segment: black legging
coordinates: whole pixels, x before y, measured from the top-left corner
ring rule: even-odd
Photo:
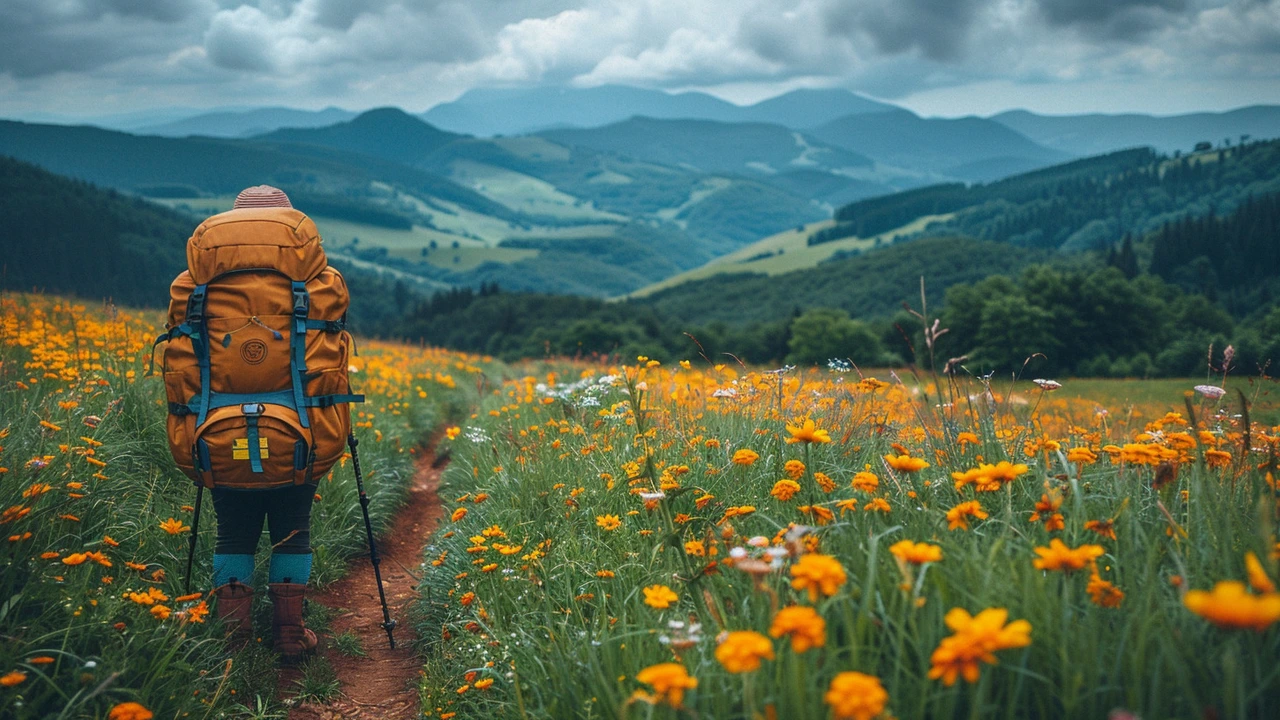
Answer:
[[[254,554],[262,532],[264,517],[267,521],[270,541],[274,552],[290,554],[308,554],[312,552],[310,544],[310,513],[315,491],[315,485],[305,484],[267,490],[244,490],[216,488],[211,491],[217,522],[217,536],[215,552],[219,554]]]

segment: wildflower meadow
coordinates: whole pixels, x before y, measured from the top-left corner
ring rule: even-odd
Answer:
[[[735,366],[683,363],[669,368],[643,357],[624,367],[545,366],[498,389],[454,436],[447,500],[451,519],[429,547],[421,607],[427,669],[422,685],[425,716],[444,718],[771,718],[1107,717],[1110,712],[1147,717],[1273,717],[1280,713],[1280,595],[1276,591],[1276,429],[1250,420],[1246,395],[1217,384],[1186,388],[1161,404],[1109,408],[1056,395],[1065,384],[1047,379],[1010,388],[984,380],[921,382],[859,376],[838,363],[832,370],[758,372]]]
[[[436,456],[451,458],[440,492],[444,518],[423,551],[416,611],[420,716],[432,718],[742,718],[1135,717],[1259,718],[1280,715],[1280,614],[1276,427],[1266,380],[1219,377],[1160,387],[1139,403],[1071,395],[1073,379],[1023,381],[863,372],[838,362],[827,368],[765,370],[706,362],[492,361],[488,358],[398,344],[360,342],[352,382],[371,399],[355,416],[376,527],[388,528],[426,440],[442,429]],[[214,518],[205,507],[189,591],[184,564],[195,519],[192,486],[173,468],[164,437],[164,389],[148,356],[160,317],[34,295],[3,295],[0,316],[0,508],[5,558],[0,580],[0,715],[7,718],[284,718],[272,653],[259,642],[230,649],[211,613],[208,582]],[[349,462],[343,461],[317,486],[315,585],[331,583],[365,547]],[[323,633],[327,608],[313,605],[309,622]]]

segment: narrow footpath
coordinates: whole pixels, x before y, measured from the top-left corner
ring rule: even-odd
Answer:
[[[332,622],[331,637],[351,630],[358,636],[367,657],[350,657],[336,652],[322,636],[321,653],[333,666],[341,683],[341,694],[326,705],[304,704],[292,709],[288,720],[408,720],[419,717],[417,685],[421,663],[411,648],[416,634],[406,618],[409,608],[418,596],[414,574],[418,573],[426,541],[439,522],[443,511],[436,491],[448,458],[436,458],[436,436],[418,458],[406,505],[399,510],[379,547],[382,563],[383,583],[392,617],[400,623],[395,630],[396,650],[390,650],[382,623],[382,614],[374,572],[367,554],[355,557],[346,576],[312,596],[315,602],[341,610]],[[288,698],[297,670],[280,672],[280,694]]]

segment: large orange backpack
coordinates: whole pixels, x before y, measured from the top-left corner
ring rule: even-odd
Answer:
[[[353,341],[344,328],[349,296],[343,276],[328,264],[315,223],[293,208],[236,209],[209,218],[197,228],[186,246],[188,269],[172,282],[167,330],[155,343],[167,342],[162,362],[169,412],[167,427],[171,452],[181,471],[205,487],[262,489],[315,482],[341,458],[350,428],[349,402],[362,402],[364,397],[351,394],[347,364]]]

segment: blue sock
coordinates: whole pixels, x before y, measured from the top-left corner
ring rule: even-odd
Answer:
[[[213,587],[220,587],[234,580],[242,584],[249,584],[252,580],[254,565],[254,556],[250,554],[213,554]]]
[[[301,554],[276,552],[271,555],[269,570],[269,582],[274,583],[286,582],[305,585],[308,581],[311,571],[313,557],[311,553]]]

